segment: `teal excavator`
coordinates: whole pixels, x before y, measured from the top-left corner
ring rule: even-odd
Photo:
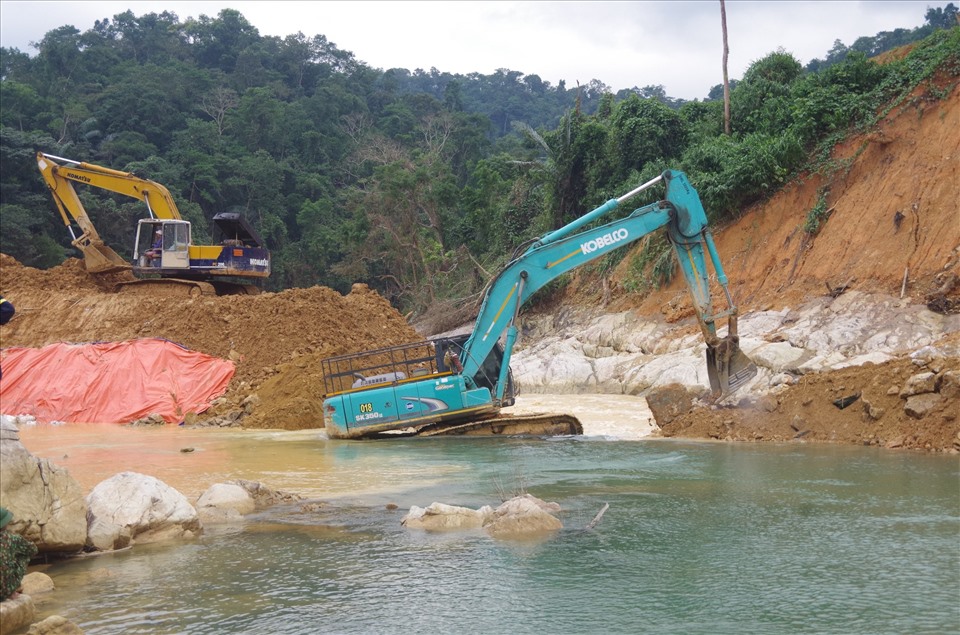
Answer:
[[[706,346],[706,362],[711,389],[716,398],[731,394],[757,374],[757,366],[739,349],[737,314],[700,198],[682,171],[669,170],[617,199],[613,199],[567,225],[522,245],[487,287],[472,333],[323,359],[325,427],[330,438],[367,438],[391,435],[504,434],[583,434],[579,421],[568,415],[507,416],[501,409],[515,404],[515,388],[509,365],[518,330],[516,325],[521,306],[546,284],[561,275],[665,227],[689,290]],[[599,226],[590,226],[632,197],[662,181],[665,185],[665,199],[635,210],[627,216]],[[727,308],[713,313],[706,253],[725,296]],[[718,335],[717,320],[727,318],[726,336]]]

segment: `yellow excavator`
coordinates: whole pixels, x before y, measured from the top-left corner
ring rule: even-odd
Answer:
[[[213,219],[221,245],[193,245],[191,223],[183,219],[169,191],[163,185],[127,172],[38,152],[36,156],[39,169],[76,248],[81,251],[87,271],[93,274],[104,274],[131,270],[138,279],[119,283],[120,292],[144,291],[148,293],[202,295],[255,294],[260,292],[254,281],[270,276],[271,256],[256,232],[239,213],[219,213]],[[74,183],[104,189],[145,202],[149,217],[138,220],[132,263],[128,262],[103,242],[81,202]]]

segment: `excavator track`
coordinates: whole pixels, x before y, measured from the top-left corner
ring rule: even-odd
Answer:
[[[469,436],[562,436],[583,435],[582,423],[575,416],[564,414],[555,414],[537,413],[528,415],[512,416],[498,416],[482,420],[456,424],[436,424],[420,429],[416,436],[424,437],[450,435]]]
[[[117,289],[120,294],[141,295],[155,297],[162,296],[186,298],[190,297],[217,296],[216,288],[210,283],[198,281],[166,278],[159,278],[155,279],[146,279],[122,282],[118,284]]]

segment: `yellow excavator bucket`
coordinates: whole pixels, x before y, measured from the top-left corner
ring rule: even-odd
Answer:
[[[83,253],[86,270],[90,273],[95,273],[99,274],[123,271],[132,269],[132,265],[126,261],[111,248],[103,244],[97,244],[92,243],[79,247]]]

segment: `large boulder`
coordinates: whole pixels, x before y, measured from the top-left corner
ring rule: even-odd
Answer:
[[[14,520],[7,529],[21,535],[36,544],[40,553],[70,553],[79,551],[84,547],[87,533],[87,508],[82,488],[67,470],[46,459],[41,459],[31,454],[20,441],[18,429],[11,416],[0,416],[0,505],[13,512]]]
[[[55,589],[55,585],[51,577],[44,573],[37,571],[33,571],[24,576],[21,586],[24,593],[33,597],[51,592]]]
[[[36,610],[32,597],[22,592],[15,597],[0,602],[0,634],[13,633],[18,632],[32,622],[35,616]]]
[[[238,479],[224,483],[217,483],[209,487],[199,498],[196,505],[202,523],[234,522],[242,519],[244,515],[277,504],[301,501],[301,496],[267,488],[260,482]]]
[[[479,528],[493,511],[491,507],[485,506],[477,510],[435,502],[425,508],[412,506],[406,516],[400,521],[402,525],[409,528],[423,529],[429,531],[438,531],[461,530]]]
[[[647,395],[646,400],[657,424],[664,427],[676,418],[687,413],[693,408],[700,391],[692,390],[679,383],[673,383],[655,388]]]
[[[32,624],[25,635],[84,635],[83,630],[77,625],[66,618],[58,615],[52,615],[39,622]]]
[[[527,493],[513,498],[503,503],[495,510],[488,506],[484,506],[477,510],[435,502],[423,509],[414,505],[400,523],[405,527],[424,529],[430,531],[440,531],[473,529],[482,527],[490,536],[497,538],[514,539],[537,538],[549,535],[563,527],[562,523],[552,514],[560,510],[558,503],[547,503]]]
[[[411,506],[409,512],[401,519],[400,524],[411,529],[424,529],[428,531],[445,531],[481,528],[494,538],[520,539],[541,538],[563,528],[563,524],[552,514],[561,510],[557,503],[547,503],[527,493],[510,499],[495,509],[487,505],[475,510],[467,507],[459,507],[442,503],[434,503],[427,507]]]
[[[196,508],[203,523],[227,522],[239,520],[245,515],[255,511],[256,505],[253,496],[243,487],[234,483],[217,483],[208,488],[197,500]]]
[[[87,548],[104,551],[124,548],[133,544],[181,538],[193,538],[202,534],[202,525],[196,510],[182,494],[154,477],[132,472],[122,472],[98,484],[87,497],[88,515]]]
[[[263,509],[278,504],[296,502],[302,500],[301,496],[279,490],[275,490],[268,487],[257,481],[251,481],[240,479],[228,482],[231,485],[236,485],[243,488],[252,498],[255,504],[257,510]]]
[[[558,503],[548,503],[528,494],[511,498],[500,505],[486,521],[483,526],[484,530],[494,538],[531,538],[538,537],[555,532],[563,527],[562,522],[552,514],[560,510]]]

